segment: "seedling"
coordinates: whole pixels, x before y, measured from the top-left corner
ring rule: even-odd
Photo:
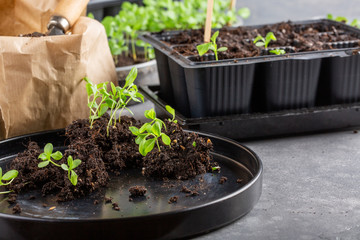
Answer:
[[[337,16],[335,19],[332,14],[327,14],[327,19],[334,20],[339,22],[348,23],[349,20],[345,17],[341,16]],[[360,28],[360,21],[357,19],[352,19],[354,20],[350,23],[350,27],[351,26],[355,27]]]
[[[214,166],[216,167],[212,167],[212,171],[220,171],[220,166]]]
[[[61,159],[62,159],[63,156],[61,152],[57,151],[58,152],[53,153],[53,146],[51,143],[47,143],[44,148],[44,152],[40,154],[38,158],[42,160],[43,161],[39,163],[38,166],[40,168],[46,167],[50,162],[54,165],[58,167],[60,167],[60,165],[51,160],[53,159],[57,161]]]
[[[127,104],[132,100],[136,102],[144,102],[144,96],[138,92],[137,86],[133,83],[137,76],[137,68],[133,67],[125,79],[125,83],[124,87],[116,86],[111,82],[111,91],[105,96],[103,96],[104,100],[107,105],[107,109],[110,109],[110,118],[107,127],[107,135],[109,135],[109,129],[111,125],[116,126],[117,117],[116,114],[119,109],[118,115],[119,123],[121,120],[121,115],[124,109],[126,109],[132,114],[133,114],[131,110],[127,108]]]
[[[268,45],[272,40],[275,41],[277,40],[274,34],[272,33],[274,32],[268,32],[265,37],[266,38],[262,37],[259,33],[258,36],[254,39],[253,43],[258,47],[264,46],[266,50],[267,49]]]
[[[177,120],[175,120],[175,111],[171,106],[167,105],[165,107],[168,112],[172,115],[172,119],[167,119],[172,122],[177,123]]]
[[[68,172],[68,178],[73,185],[76,186],[77,184],[78,179],[78,175],[76,173],[73,169],[74,169],[80,165],[81,164],[81,160],[77,159],[73,160],[72,155],[68,156],[67,163],[69,164],[61,164],[61,168],[66,171]]]
[[[197,46],[197,51],[198,49],[199,56],[202,56],[210,50],[212,50],[214,53],[216,61],[218,61],[218,52],[226,51],[227,49],[227,47],[220,47],[219,49],[217,48],[216,39],[218,37],[219,33],[219,31],[216,31],[212,36],[210,40],[211,40],[211,42],[202,44]]]
[[[285,50],[281,49],[272,49],[274,50],[270,50],[269,52],[274,54],[277,55],[281,55],[286,53]]]
[[[18,171],[16,170],[11,170],[7,172],[3,175],[2,174],[2,169],[0,166],[0,186],[5,186],[11,184],[11,183],[18,175]],[[5,194],[10,192],[12,191],[2,191],[4,192],[0,192],[0,194]]]
[[[95,120],[100,118],[108,109],[108,105],[105,103],[105,99],[107,99],[103,97],[108,95],[106,87],[107,83],[108,82],[97,84],[97,85],[92,83],[86,76],[83,80],[86,81],[86,89],[88,97],[88,106],[90,110],[89,118],[90,128],[92,128]],[[101,99],[99,105],[98,103],[99,99]]]
[[[196,146],[196,142],[194,140],[192,144],[195,149]]]
[[[161,137],[162,142],[166,145],[170,146],[171,140],[165,133],[161,132],[163,126],[166,132],[166,127],[164,122],[156,117],[156,114],[153,108],[149,110],[146,110],[144,114],[146,118],[150,119],[153,121],[143,124],[139,129],[133,126],[129,128],[132,133],[136,136],[135,142],[139,145],[139,152],[145,157],[154,147],[156,142],[159,152],[161,151],[159,143],[159,138]]]
[[[51,143],[47,143],[44,148],[44,152],[40,154],[38,158],[39,158],[43,161],[38,164],[39,169],[47,166],[50,162],[54,165],[58,167],[61,167],[63,170],[68,171],[68,177],[71,183],[75,186],[77,183],[77,178],[78,178],[77,174],[72,170],[76,168],[76,167],[80,165],[81,161],[80,159],[73,160],[72,156],[70,155],[67,160],[68,164],[69,165],[63,164],[60,165],[52,161],[52,159],[57,160],[58,160],[62,159],[63,155],[62,153],[58,151],[54,153],[53,152],[53,146]]]

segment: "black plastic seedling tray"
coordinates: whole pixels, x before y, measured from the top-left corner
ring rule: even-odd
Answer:
[[[87,197],[64,203],[55,202],[55,196],[42,197],[40,192],[34,191],[19,194],[17,201],[22,209],[21,214],[12,214],[13,204],[9,206],[4,195],[0,195],[0,239],[14,239],[18,240],[27,239],[75,239],[167,239],[182,238],[204,233],[223,226],[241,217],[250,211],[259,199],[262,188],[262,163],[255,153],[249,149],[231,140],[207,134],[200,134],[200,136],[210,138],[214,146],[212,154],[221,167],[220,173],[207,173],[192,180],[181,181],[177,180],[157,181],[143,177],[139,170],[126,170],[118,176],[112,176],[108,187]],[[37,141],[40,147],[51,142],[56,150],[63,150],[65,141],[64,130],[58,130],[19,137],[0,142],[0,166],[5,170],[11,160],[16,157],[17,153],[24,151],[28,141]],[[135,185],[144,185],[147,189],[147,194],[141,198],[134,198],[130,202],[128,188]],[[183,185],[191,188],[197,186],[199,195],[193,196],[188,196],[180,191]],[[104,196],[110,197],[119,204],[120,211],[113,210],[111,204],[104,204]],[[173,196],[179,196],[177,203],[168,204],[168,199]],[[218,182],[223,175],[227,180],[223,185]],[[99,200],[99,204],[94,204],[94,200]],[[242,178],[242,183],[236,180]]]
[[[171,31],[144,35],[143,39],[151,44],[155,50],[160,80],[160,86],[163,99],[168,103],[172,105],[184,116],[188,118],[210,117],[259,112],[268,112],[324,106],[335,104],[354,103],[360,100],[360,78],[359,41],[339,42],[329,42],[334,49],[308,52],[289,53],[284,55],[266,55],[258,57],[231,59],[216,61],[195,62],[193,56],[183,56],[174,49],[178,45],[172,45],[165,41],[171,39],[181,31]],[[310,20],[290,23],[293,25],[303,27],[313,24],[322,24],[336,27],[341,30],[333,34],[351,34],[360,38],[360,29],[355,28],[341,23],[329,20]],[[256,29],[266,25],[247,26],[246,29]]]
[[[188,118],[184,116],[178,111],[176,111],[176,118],[181,126],[188,129],[212,133],[238,140],[245,140],[262,138],[266,137],[283,136],[316,132],[322,132],[331,130],[350,129],[360,126],[360,103],[351,104],[333,105],[293,110],[286,110],[268,113],[260,113],[242,114],[214,117],[192,118]],[[154,104],[157,115],[163,118],[171,118],[170,114],[166,111],[165,106],[169,104],[163,100],[161,92],[159,92],[159,86],[155,87],[146,87],[142,86],[140,89],[141,93]]]

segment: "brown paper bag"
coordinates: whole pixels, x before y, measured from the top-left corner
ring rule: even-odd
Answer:
[[[110,53],[104,28],[99,22],[82,16],[71,30],[72,35],[56,36],[49,36],[37,38],[25,37],[13,37],[22,34],[30,33],[35,31],[46,32],[46,24],[52,12],[56,5],[56,1],[28,0],[0,0],[0,40],[0,139],[46,130],[62,128],[76,119],[88,117],[87,96],[83,77],[87,76],[95,83],[110,81],[116,82],[115,67]]]

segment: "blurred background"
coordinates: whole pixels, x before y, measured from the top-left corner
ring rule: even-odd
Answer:
[[[314,18],[326,18],[327,13],[331,13],[334,16],[344,16],[351,20],[355,18],[360,18],[360,0],[288,0],[237,0],[237,7],[247,7],[250,9],[251,13],[250,17],[244,21],[244,25],[250,25],[268,23],[273,23],[281,21],[294,20],[308,20]]]

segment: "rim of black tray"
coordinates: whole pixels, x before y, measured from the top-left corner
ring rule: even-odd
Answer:
[[[20,216],[0,213],[0,218],[7,218],[17,220],[21,220],[35,222],[50,222],[73,223],[96,222],[117,221],[121,220],[126,221],[127,219],[131,220],[138,219],[140,220],[149,218],[166,216],[171,215],[182,212],[190,212],[211,205],[218,203],[231,198],[243,192],[253,185],[261,177],[263,170],[263,166],[262,162],[256,153],[247,147],[241,144],[234,140],[214,134],[207,133],[194,131],[183,130],[189,132],[195,132],[207,137],[216,138],[229,143],[237,146],[243,149],[253,156],[257,162],[258,166],[258,170],[252,179],[252,180],[238,190],[232,193],[213,201],[203,204],[184,209],[180,209],[163,213],[146,215],[147,216],[126,217],[118,218],[96,219],[88,218],[90,219],[64,219],[58,218],[54,219],[48,218],[41,218]],[[14,141],[19,139],[23,139],[38,135],[54,133],[64,131],[64,129],[55,129],[57,130],[44,131],[15,137],[0,141],[0,145],[6,142]],[[248,213],[252,208],[245,213],[239,217],[239,218]]]

